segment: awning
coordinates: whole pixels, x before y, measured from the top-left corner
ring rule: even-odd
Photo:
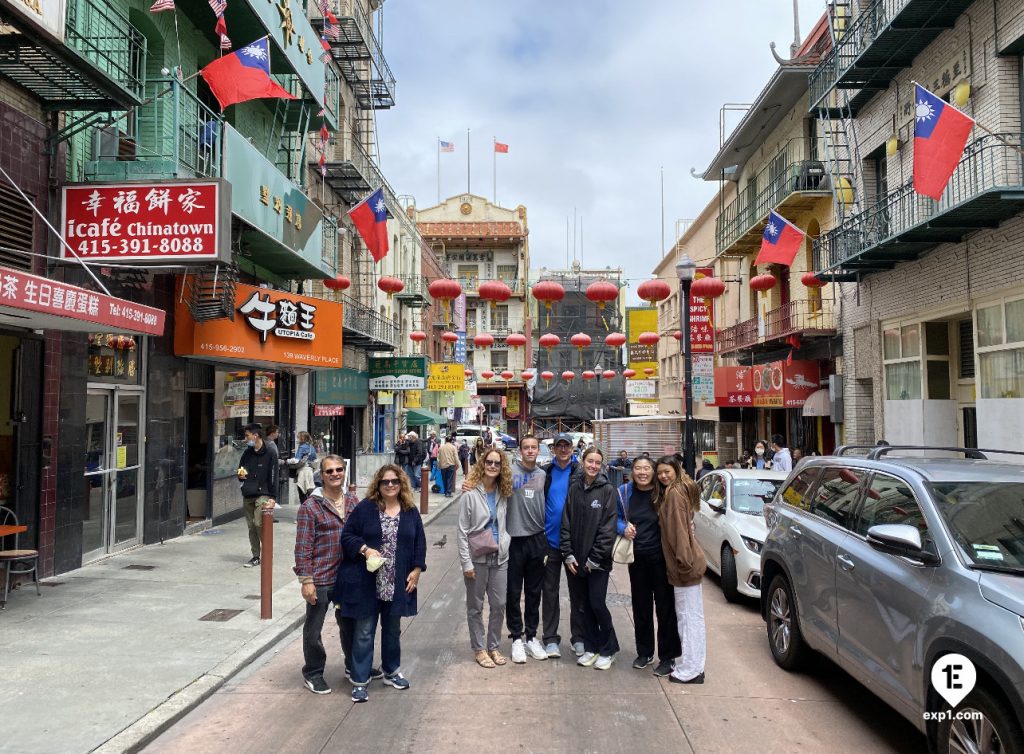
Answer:
[[[831,414],[831,402],[828,388],[822,388],[810,394],[805,401],[803,406],[802,415],[806,417],[829,417]]]
[[[38,330],[48,329],[66,331],[91,332],[96,331],[159,336],[164,333],[165,311],[6,267],[0,267],[0,324]]]
[[[433,424],[442,425],[447,424],[448,420],[446,416],[438,414],[423,408],[415,408],[413,409],[408,409],[406,415],[406,424],[410,426],[421,426]]]

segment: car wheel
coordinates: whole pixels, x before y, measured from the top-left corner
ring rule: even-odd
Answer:
[[[735,558],[731,546],[726,542],[722,548],[720,561],[721,585],[726,600],[731,603],[739,602],[740,598],[738,587]]]
[[[955,711],[958,717],[964,718],[966,713],[979,719],[965,719],[943,720],[938,727],[938,751],[942,754],[957,754],[971,752],[1010,754],[1020,754],[1024,749],[1024,733],[1017,722],[1002,703],[984,688],[979,686],[974,689]]]
[[[795,601],[788,580],[782,575],[776,575],[769,586],[768,599],[767,629],[770,648],[776,664],[787,670],[796,670],[806,662],[808,650],[800,632]]]

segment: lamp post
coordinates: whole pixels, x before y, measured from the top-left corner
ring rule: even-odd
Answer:
[[[695,276],[696,263],[685,253],[676,264],[676,271],[680,286],[681,327],[684,362],[684,408],[685,412],[683,450],[683,466],[687,474],[692,478],[695,473],[695,455],[692,386],[692,363],[690,309],[689,303],[691,285]]]
[[[599,359],[594,368],[597,381],[597,403],[594,416],[595,420],[603,418],[601,407],[600,396],[602,373],[602,366]]]

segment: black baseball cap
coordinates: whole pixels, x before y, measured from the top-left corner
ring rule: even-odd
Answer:
[[[572,437],[566,433],[559,433],[554,440],[553,445],[557,445],[558,443],[565,442],[572,446],[573,442]]]

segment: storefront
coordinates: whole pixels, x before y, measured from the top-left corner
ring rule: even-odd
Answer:
[[[314,384],[314,403],[309,421],[310,432],[315,442],[323,451],[338,454],[352,462],[357,453],[366,447],[363,432],[364,413],[370,409],[371,400],[368,384],[369,372],[345,368],[316,372]]]
[[[405,422],[403,413],[406,402],[406,394],[410,391],[422,391],[426,389],[427,367],[426,356],[388,357],[373,357],[369,358],[368,390],[376,392],[377,411],[374,422],[375,435],[373,448],[375,452],[383,452],[392,450],[398,436],[409,428]]]

